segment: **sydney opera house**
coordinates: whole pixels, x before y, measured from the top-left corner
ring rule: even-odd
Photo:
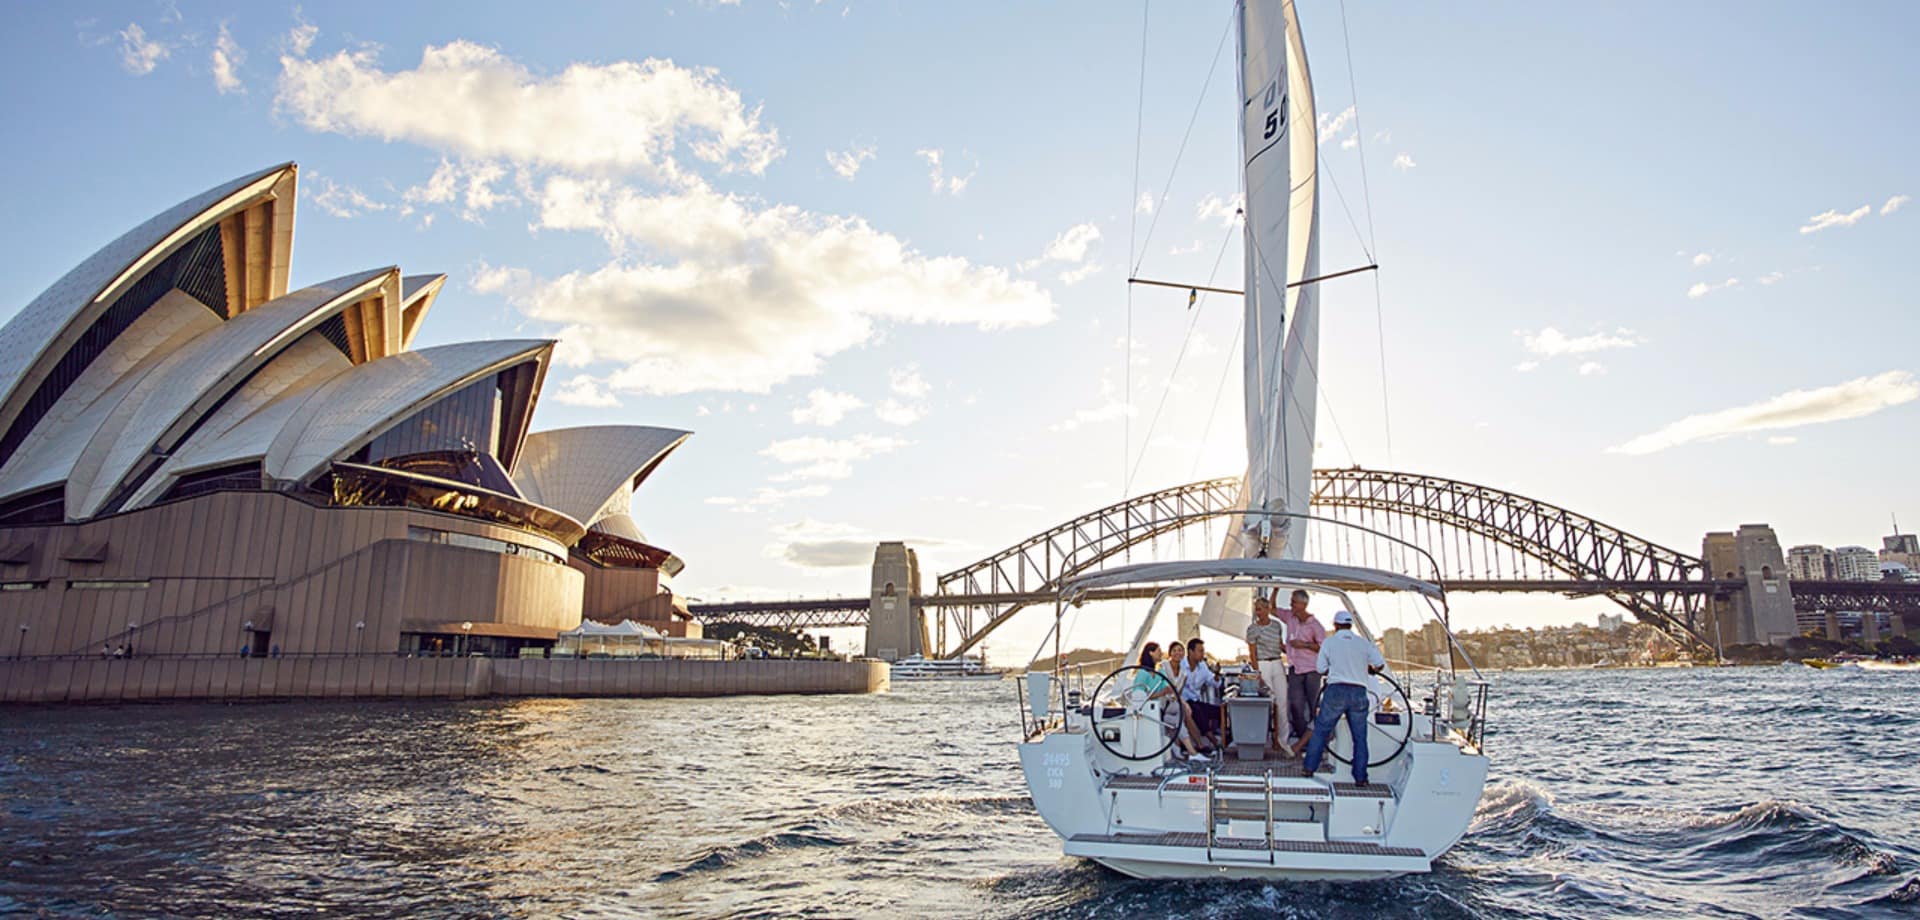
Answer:
[[[583,619],[639,621],[671,635],[699,635],[667,584],[681,562],[647,541],[628,511],[632,493],[689,434],[675,429],[616,426],[529,431],[554,343],[543,340],[482,341],[413,348],[446,277],[376,267],[289,290],[297,169],[290,163],[227,182],[164,211],[105,246],[62,277],[0,330],[0,657],[537,656]]]

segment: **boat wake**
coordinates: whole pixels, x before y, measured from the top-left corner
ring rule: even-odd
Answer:
[[[1533,917],[1734,914],[1777,916],[1796,906],[1826,917],[1908,917],[1920,901],[1920,860],[1895,844],[1879,841],[1794,802],[1766,798],[1716,811],[1560,804],[1536,782],[1507,780],[1489,785],[1468,836],[1427,874],[1364,884],[1208,882],[1137,881],[1074,859],[996,878],[986,888],[1020,902],[1024,915],[1087,916],[1127,915],[1373,917],[1391,914],[1439,918],[1488,916]],[[1801,880],[1796,901],[1783,900],[1778,886],[1784,877]]]

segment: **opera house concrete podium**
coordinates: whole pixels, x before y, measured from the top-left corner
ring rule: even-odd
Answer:
[[[0,655],[15,664],[7,683],[60,682],[60,662],[84,663],[90,682],[98,660],[152,663],[121,693],[76,691],[72,672],[61,689],[0,695],[16,699],[257,695],[210,685],[272,672],[266,696],[328,695],[337,681],[357,681],[371,695],[442,695],[410,684],[473,679],[472,658],[529,665],[585,615],[615,623],[630,618],[676,636],[699,635],[667,585],[681,562],[646,541],[628,511],[631,494],[689,434],[634,425],[528,432],[554,345],[550,340],[479,341],[417,349],[411,347],[446,279],[379,267],[288,290],[297,168],[289,163],[222,184],[160,213],[85,259],[0,328]],[[446,662],[453,677],[431,676],[422,662]],[[48,674],[35,679],[19,669],[30,663]]]

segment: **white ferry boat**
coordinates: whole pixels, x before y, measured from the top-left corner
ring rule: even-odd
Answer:
[[[898,660],[891,665],[891,679],[896,681],[905,680],[1001,680],[1006,671],[988,668],[981,657],[945,659],[931,659],[916,655]]]

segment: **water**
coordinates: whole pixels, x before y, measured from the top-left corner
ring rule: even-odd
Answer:
[[[1060,855],[1058,841],[1031,811],[1014,759],[1017,726],[1011,682],[905,686],[875,697],[133,706],[0,710],[0,913],[171,915],[756,916],[1341,916],[1518,917],[1699,916],[1920,917],[1920,673],[1748,669],[1497,674],[1489,743],[1495,771],[1472,833],[1427,876],[1349,886],[1140,882]]]

